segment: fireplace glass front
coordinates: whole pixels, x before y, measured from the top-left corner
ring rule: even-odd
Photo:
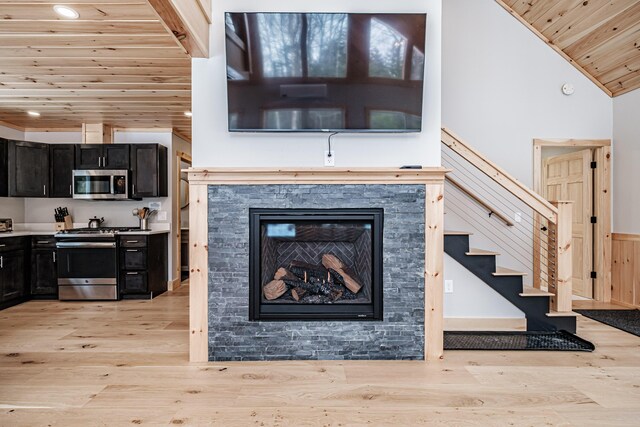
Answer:
[[[250,320],[320,320],[324,319],[365,320],[382,320],[382,243],[383,209],[250,209]]]

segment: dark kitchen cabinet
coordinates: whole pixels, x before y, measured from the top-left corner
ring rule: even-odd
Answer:
[[[0,308],[4,308],[26,300],[27,294],[26,281],[27,273],[25,261],[26,247],[24,238],[2,238],[0,241]]]
[[[157,144],[131,144],[131,198],[156,197],[167,197],[167,181],[168,177],[167,164],[167,147]]]
[[[75,144],[52,144],[49,146],[50,154],[50,197],[72,197],[72,178],[75,160]]]
[[[55,238],[52,236],[32,236],[31,267],[31,297],[38,299],[57,299],[58,294],[57,273],[57,251],[55,245]]]
[[[129,144],[82,144],[76,146],[75,155],[75,168],[84,170],[91,169],[129,169],[130,165],[130,153]]]
[[[120,266],[119,283],[121,298],[128,299],[149,299],[167,291],[167,233],[163,234],[143,235],[119,235],[119,255]]]
[[[0,197],[8,197],[8,140],[0,137]]]
[[[49,145],[47,144],[22,141],[10,141],[8,145],[8,179],[9,187],[8,192],[10,197],[48,197],[49,193]]]

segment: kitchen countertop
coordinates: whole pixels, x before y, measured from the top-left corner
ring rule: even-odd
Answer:
[[[0,238],[19,237],[39,235],[46,236],[53,236],[58,232],[55,230],[21,230],[23,231],[0,232]],[[147,235],[162,234],[169,233],[169,229],[158,229],[154,230],[145,230],[147,231],[137,230],[125,232],[117,232],[116,235]]]

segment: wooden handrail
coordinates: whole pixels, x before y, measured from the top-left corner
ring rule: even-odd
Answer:
[[[441,135],[441,141],[458,154],[501,186],[542,216],[555,224],[558,219],[558,209],[538,194],[524,185],[503,169],[495,164],[463,141],[452,132],[446,128],[442,128]]]
[[[490,216],[494,216],[504,222],[508,226],[512,226],[514,225],[507,217],[503,215],[494,208],[477,196],[469,189],[450,176],[448,174],[445,179],[464,193],[478,204],[485,208],[490,214]]]

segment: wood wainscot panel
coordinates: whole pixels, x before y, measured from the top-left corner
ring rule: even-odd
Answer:
[[[640,234],[626,234],[614,233],[612,241],[612,302],[631,307],[636,307],[640,308]]]

